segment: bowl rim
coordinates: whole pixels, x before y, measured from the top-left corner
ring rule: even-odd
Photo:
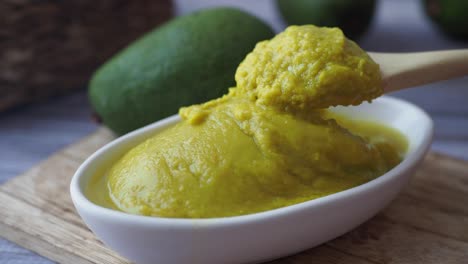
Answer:
[[[131,222],[135,224],[147,226],[167,226],[183,228],[192,228],[194,224],[199,225],[219,226],[250,223],[284,216],[310,208],[323,206],[331,202],[337,201],[348,198],[354,194],[371,190],[385,184],[408,171],[409,171],[421,161],[430,147],[433,136],[434,125],[432,120],[428,114],[418,106],[404,100],[395,98],[388,96],[382,96],[373,101],[383,103],[387,102],[414,111],[426,125],[422,140],[414,148],[411,152],[407,153],[403,161],[389,171],[375,179],[361,185],[335,193],[311,200],[299,203],[266,211],[243,215],[226,217],[208,218],[173,218],[137,215],[115,210],[98,205],[90,201],[85,195],[80,185],[80,181],[87,171],[97,158],[111,150],[117,146],[138,135],[166,126],[170,125],[181,120],[177,114],[164,119],[160,120],[115,139],[97,150],[82,163],[73,176],[70,185],[70,192],[72,200],[76,208],[80,207],[85,208],[88,212],[113,221]]]

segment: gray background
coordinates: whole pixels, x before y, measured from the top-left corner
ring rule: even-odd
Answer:
[[[90,119],[91,111],[84,92],[79,92],[70,96],[52,99],[42,104],[32,105],[0,114],[0,183],[23,172],[52,153],[94,131],[98,127]],[[364,49],[371,51],[396,52],[419,51],[441,49],[466,48],[468,44],[449,40],[440,34],[425,17],[420,6],[420,0],[381,0],[377,8],[377,12],[368,34],[361,39],[360,44]],[[435,140],[432,146],[434,150],[468,160],[468,82],[468,78],[462,78],[396,93],[395,95],[416,103],[430,113],[435,122]],[[197,9],[215,5],[235,5],[255,14],[271,24],[277,32],[285,27],[271,0],[250,1],[246,0],[224,0],[220,1],[210,0],[176,0],[176,14],[184,14]],[[5,240],[0,239],[0,263],[53,263],[46,259]]]

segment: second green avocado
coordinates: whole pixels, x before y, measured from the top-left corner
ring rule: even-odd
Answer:
[[[341,28],[348,38],[355,39],[361,36],[368,28],[374,13],[376,4],[376,0],[277,0],[278,8],[285,21],[290,25],[294,25],[313,24],[318,26],[337,27]]]
[[[203,102],[218,97],[227,92],[227,88],[235,85],[234,76],[236,68],[248,52],[252,50],[257,42],[273,37],[274,33],[269,26],[253,16],[234,8],[213,8],[177,18],[150,32],[116,55],[95,72],[89,84],[89,97],[94,109],[108,127],[118,134],[123,134],[168,116],[176,113],[179,107]]]
[[[423,6],[426,13],[439,28],[442,32],[451,37],[455,39],[468,41],[468,1],[464,0],[422,0]]]

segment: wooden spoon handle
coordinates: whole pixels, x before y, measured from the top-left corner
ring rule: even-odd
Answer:
[[[459,50],[433,51],[429,52],[403,53],[368,53],[380,66],[384,83],[384,92],[386,93],[416,86],[463,76],[468,75],[468,49],[461,49]]]

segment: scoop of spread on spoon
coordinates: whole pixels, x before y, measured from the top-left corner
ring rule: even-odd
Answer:
[[[309,112],[316,109],[339,105],[357,105],[364,101],[373,99],[383,94],[379,66],[367,54],[352,41],[346,38],[341,30],[337,28],[321,28],[308,25],[306,26],[291,26],[271,40],[260,42],[238,67],[235,77],[238,88],[245,95],[263,105],[273,107],[281,111],[304,111]]]

